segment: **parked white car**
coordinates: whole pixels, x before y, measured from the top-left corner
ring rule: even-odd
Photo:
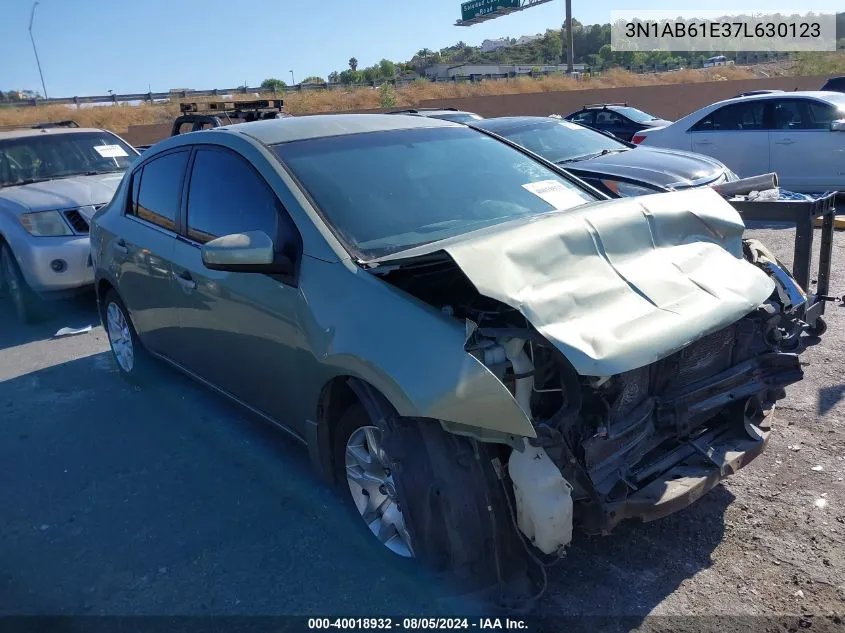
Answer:
[[[715,103],[690,114],[670,125],[638,132],[632,140],[637,144],[690,151],[711,156],[721,161],[742,178],[776,171],[783,189],[802,192],[845,191],[845,93],[806,91],[802,92],[782,92],[738,97]]]
[[[97,209],[112,199],[126,169],[138,155],[137,151],[116,135],[105,130],[80,128],[72,121],[0,132],[0,295],[7,294],[19,318],[27,323],[40,317],[43,299],[61,298],[92,285],[94,277],[90,256],[89,221]]]

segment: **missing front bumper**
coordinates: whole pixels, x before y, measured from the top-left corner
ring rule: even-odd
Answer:
[[[663,518],[692,504],[728,476],[733,474],[748,464],[763,452],[769,440],[770,429],[756,426],[755,432],[759,439],[739,435],[742,431],[735,429],[728,431],[714,431],[690,441],[683,447],[688,456],[622,502],[605,504],[605,519],[602,531],[608,531],[621,521],[627,519],[637,519],[647,522]]]

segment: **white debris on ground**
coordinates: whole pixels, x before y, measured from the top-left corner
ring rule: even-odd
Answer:
[[[66,336],[78,335],[87,333],[92,331],[92,325],[88,325],[81,328],[76,328],[64,327],[60,329],[54,334],[54,338]]]

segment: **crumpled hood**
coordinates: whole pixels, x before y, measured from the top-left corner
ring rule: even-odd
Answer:
[[[541,216],[520,224],[509,223],[414,249],[380,260],[399,259],[445,250],[480,293],[519,310],[536,329],[563,353],[581,375],[610,376],[650,364],[742,318],[766,300],[774,290],[774,283],[762,270],[743,259],[742,238],[744,226],[739,213],[711,189],[706,188],[593,203],[570,211]]]
[[[665,188],[671,186],[675,188],[706,184],[720,177],[726,170],[726,166],[714,158],[683,151],[640,146],[629,150],[605,155],[565,165],[565,168],[577,174],[580,169],[623,178],[635,179]]]
[[[88,176],[77,176],[17,186],[0,188],[0,199],[5,199],[22,206],[21,212],[63,209],[107,203],[111,200],[121,181],[123,172]]]

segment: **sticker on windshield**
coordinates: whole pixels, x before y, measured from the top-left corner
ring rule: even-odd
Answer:
[[[94,146],[94,148],[101,157],[106,158],[126,157],[128,154],[123,148],[118,145],[103,145],[101,146]]]
[[[585,199],[581,195],[555,180],[546,180],[524,184],[521,186],[557,209],[567,209],[584,203]]]

